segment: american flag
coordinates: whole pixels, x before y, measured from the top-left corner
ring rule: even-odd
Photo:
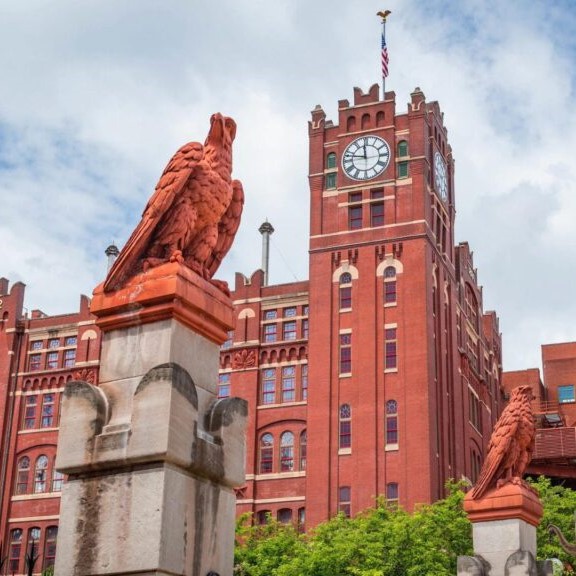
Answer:
[[[385,78],[387,77],[389,72],[388,68],[389,60],[387,48],[384,34],[382,32],[381,41],[381,53],[382,73],[382,77]]]

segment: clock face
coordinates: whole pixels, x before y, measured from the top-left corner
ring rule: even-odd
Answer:
[[[388,165],[390,160],[390,148],[387,142],[378,136],[366,135],[358,138],[351,142],[346,148],[342,157],[342,167],[346,174],[352,179],[360,181],[373,179],[384,171]]]
[[[446,201],[448,197],[448,184],[446,167],[444,162],[439,152],[435,152],[434,166],[435,184],[436,189],[440,196],[443,201]]]

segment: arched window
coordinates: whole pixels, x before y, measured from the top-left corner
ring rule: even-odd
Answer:
[[[278,510],[277,516],[278,522],[285,524],[288,524],[292,522],[292,510],[287,508],[283,508],[283,509]]]
[[[391,483],[387,483],[386,488],[386,498],[387,504],[394,507],[398,505],[399,495],[398,483],[392,482]]]
[[[270,514],[270,510],[261,510],[257,512],[256,516],[256,520],[258,525],[264,525],[268,523],[269,522]]]
[[[33,557],[37,557],[39,554],[39,549],[41,534],[41,529],[38,527],[34,527],[29,529],[28,533],[27,552],[28,556]]]
[[[46,491],[47,474],[48,466],[48,458],[44,455],[40,455],[36,461],[35,471],[34,478],[34,493],[41,493]]]
[[[387,266],[384,271],[384,304],[392,304],[397,302],[397,293],[396,274],[396,270],[394,266]]]
[[[259,468],[261,474],[270,473],[273,471],[273,452],[274,440],[272,434],[266,433],[261,437],[260,444],[260,464]]]
[[[386,403],[385,426],[386,440],[386,446],[389,447],[393,446],[397,447],[398,443],[398,413],[396,400],[388,400]]]
[[[46,532],[44,550],[43,569],[46,569],[50,567],[54,566],[55,562],[56,548],[58,531],[58,526],[51,526],[46,529]]]
[[[397,156],[400,157],[404,157],[408,156],[408,142],[405,140],[403,140],[398,143],[397,148]]]
[[[327,169],[336,168],[337,165],[336,160],[336,155],[333,151],[327,155],[326,160],[326,167]]]
[[[59,492],[62,490],[62,486],[63,480],[64,475],[56,469],[55,464],[55,460],[53,464],[52,487],[52,492]]]
[[[339,310],[348,310],[352,308],[352,277],[350,273],[346,272],[340,276],[339,287]]]
[[[363,114],[361,118],[361,129],[365,129],[369,128],[370,124],[370,115],[368,114]]]
[[[280,472],[290,472],[294,470],[294,433],[287,431],[280,436]]]
[[[344,404],[340,406],[339,413],[339,449],[346,448],[344,449],[351,448],[351,408],[349,404]]]
[[[10,574],[20,573],[20,560],[22,552],[22,543],[23,533],[22,529],[13,529],[10,533],[9,567]]]
[[[299,466],[300,470],[306,470],[307,450],[307,431],[303,430],[300,435],[300,464]]]
[[[25,494],[28,492],[28,488],[30,465],[30,461],[29,457],[25,456],[18,461],[17,473],[16,490],[16,494]]]

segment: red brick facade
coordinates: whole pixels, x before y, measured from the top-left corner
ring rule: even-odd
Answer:
[[[576,489],[576,342],[542,345],[543,382],[538,369],[530,369],[522,371],[508,372],[503,373],[503,384],[507,393],[520,384],[530,384],[534,391],[534,411],[536,415],[537,429],[534,455],[528,472],[533,475],[543,474],[553,478],[565,485]]]
[[[66,383],[72,378],[97,382],[100,347],[100,337],[89,311],[89,299],[82,296],[79,313],[48,317],[36,309],[29,315],[24,314],[23,306],[25,286],[21,283],[15,283],[10,290],[7,279],[0,278],[0,429],[1,436],[0,453],[1,460],[0,477],[2,496],[0,503],[0,541],[3,557],[7,556],[8,574],[24,574],[24,554],[33,549],[39,557],[35,565],[35,574],[53,564],[56,546],[62,477],[54,468],[58,433],[60,397]]]
[[[233,296],[238,314],[237,330],[222,355],[222,391],[247,398],[251,405],[247,485],[239,491],[239,511],[251,511],[261,521],[268,512],[281,520],[304,521],[309,527],[341,511],[353,514],[371,505],[379,494],[408,508],[441,498],[446,480],[465,476],[474,481],[501,403],[501,342],[496,314],[482,312],[482,297],[468,244],[453,245],[455,198],[452,155],[438,103],[427,103],[419,88],[413,94],[406,113],[397,114],[394,93],[388,93],[385,102],[379,100],[377,85],[366,94],[355,88],[353,104],[340,100],[338,125],[328,120],[320,106],[313,111],[309,128],[310,150],[310,281],[303,283],[265,287],[259,271],[250,280],[238,275]],[[363,139],[356,153],[364,160],[379,137],[388,144],[386,168],[367,173],[365,180],[350,178],[346,169],[353,170],[344,158],[350,142]],[[443,191],[436,172],[444,168],[447,182]]]
[[[496,313],[483,314],[482,295],[468,244],[454,246],[455,192],[452,153],[438,102],[428,103],[417,88],[403,113],[397,113],[394,92],[381,101],[376,85],[366,94],[355,88],[353,103],[339,101],[337,124],[327,120],[321,107],[314,109],[309,127],[310,165],[310,280],[267,287],[260,269],[249,278],[237,273],[233,293],[237,325],[221,352],[220,396],[240,396],[249,402],[246,485],[238,488],[238,512],[252,512],[258,522],[268,515],[310,527],[340,512],[355,514],[380,496],[408,508],[443,497],[443,485],[449,478],[475,480],[493,426],[501,409],[501,342]],[[79,313],[46,318],[39,312],[27,317],[23,311],[24,285],[0,280],[0,373],[2,456],[0,538],[4,551],[12,547],[15,573],[22,572],[24,548],[38,535],[39,565],[51,563],[50,549],[58,517],[60,478],[54,474],[59,398],[65,382],[75,377],[97,380],[100,337],[83,296]],[[347,158],[354,152],[366,166],[373,152],[382,164],[364,174],[356,173]],[[47,457],[47,470],[37,468],[41,456]],[[29,468],[17,468],[28,457]]]

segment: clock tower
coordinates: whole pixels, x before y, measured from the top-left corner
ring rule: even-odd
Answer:
[[[308,424],[307,519],[312,526],[339,511],[353,514],[372,505],[377,494],[409,508],[418,503],[430,502],[443,497],[445,481],[465,474],[465,425],[462,406],[468,399],[458,376],[459,366],[456,299],[458,291],[453,230],[454,218],[454,162],[438,102],[427,102],[422,91],[416,87],[405,112],[396,112],[395,94],[389,91],[381,101],[377,84],[366,93],[355,87],[353,104],[344,99],[338,102],[338,124],[328,120],[320,105],[313,110],[309,128],[309,178],[311,202],[309,299],[310,311]]]

